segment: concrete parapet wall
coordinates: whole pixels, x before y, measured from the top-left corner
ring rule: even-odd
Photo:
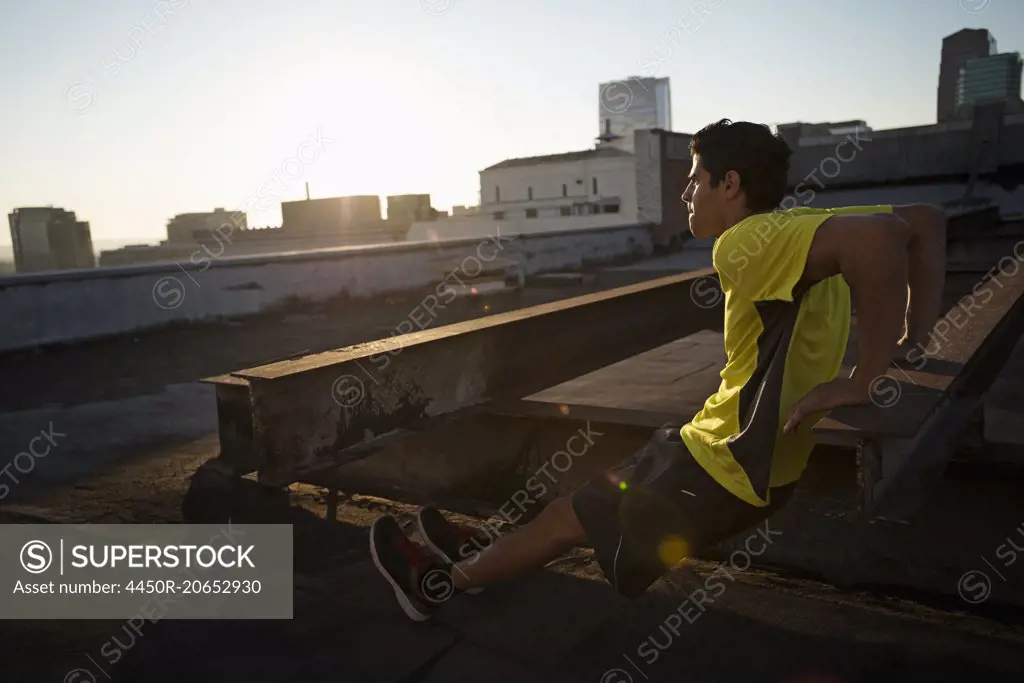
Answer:
[[[279,307],[296,298],[311,301],[341,297],[364,298],[443,283],[447,274],[450,283],[476,275],[486,262],[498,258],[518,261],[526,276],[551,270],[570,269],[649,254],[652,250],[651,227],[638,225],[510,237],[497,233],[479,239],[331,249],[300,253],[219,258],[198,264],[162,264],[61,272],[0,278],[0,352],[48,344],[77,342],[176,323],[206,321],[250,315]]]

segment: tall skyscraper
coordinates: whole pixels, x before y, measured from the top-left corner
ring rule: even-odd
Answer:
[[[961,69],[968,60],[988,56],[996,53],[996,41],[987,29],[963,29],[944,38],[942,42],[937,99],[937,121],[941,122],[958,119],[957,104],[957,90]]]
[[[16,270],[20,273],[86,268],[93,268],[96,264],[91,239],[89,223],[77,220],[75,213],[52,207],[29,207],[15,209],[9,216]]]
[[[966,115],[964,108],[977,104],[996,102],[1004,102],[1008,105],[1006,111],[1016,113],[1021,111],[1022,58],[1018,52],[986,56],[967,60],[960,70],[956,99],[958,115]]]
[[[635,130],[654,129],[672,131],[670,86],[668,78],[629,77],[623,80],[604,83],[599,85],[599,134],[597,139],[599,147],[609,146],[633,153],[633,134]]]

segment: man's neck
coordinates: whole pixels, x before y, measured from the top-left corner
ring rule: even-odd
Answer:
[[[726,225],[716,237],[721,235],[726,231],[755,213],[744,208],[743,208],[727,216]]]

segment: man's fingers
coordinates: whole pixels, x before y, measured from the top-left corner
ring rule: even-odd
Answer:
[[[826,405],[827,401],[819,392],[809,393],[809,394],[795,404],[791,409],[784,428],[784,432],[791,432],[797,429],[807,416],[816,412],[827,409]]]
[[[791,409],[784,428],[784,432],[792,432],[799,424],[803,417],[802,403],[798,403]]]

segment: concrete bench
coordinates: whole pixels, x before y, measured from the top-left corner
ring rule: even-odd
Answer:
[[[433,428],[449,418],[491,412],[496,404],[524,397],[704,329],[721,329],[722,308],[698,306],[689,293],[696,282],[714,283],[711,270],[660,279],[335,350],[246,369],[204,380],[216,385],[221,439],[220,463],[235,472],[257,472],[260,480],[272,486],[287,485],[319,471],[361,458],[398,439],[416,439],[420,430]]]

